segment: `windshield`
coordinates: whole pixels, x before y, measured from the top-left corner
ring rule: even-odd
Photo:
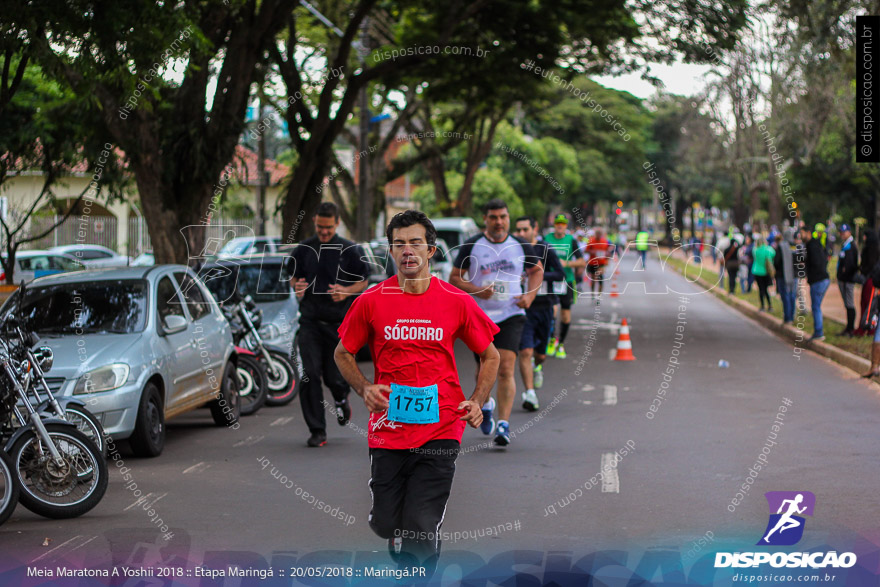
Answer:
[[[222,303],[230,300],[236,292],[242,297],[249,295],[258,303],[263,302],[284,300],[290,298],[290,289],[289,278],[281,263],[264,263],[260,264],[236,266],[232,264],[213,267],[202,272],[200,276],[217,301]]]
[[[450,246],[457,246],[460,242],[462,235],[460,231],[454,230],[437,230],[437,238],[442,239]]]
[[[229,255],[234,256],[243,254],[253,243],[252,239],[238,240],[234,239],[222,247],[219,254]]]
[[[146,282],[142,280],[109,280],[86,283],[71,283],[28,288],[23,308],[16,316],[35,332],[44,334],[127,333],[141,332],[145,327],[146,311]],[[8,312],[17,306],[18,294],[14,297],[4,308]]]

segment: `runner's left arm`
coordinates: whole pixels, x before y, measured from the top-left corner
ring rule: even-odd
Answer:
[[[527,276],[527,282],[526,287],[522,296],[517,296],[518,300],[517,305],[524,308],[528,308],[534,300],[540,288],[544,278],[544,267],[533,246],[519,239],[523,250],[523,261],[525,272]]]
[[[488,398],[494,385],[500,363],[500,355],[493,343],[490,343],[480,355],[480,363],[475,390],[469,399],[460,403],[457,410],[469,410],[466,414],[459,419],[464,420],[474,428],[478,428],[483,420],[481,408]]]

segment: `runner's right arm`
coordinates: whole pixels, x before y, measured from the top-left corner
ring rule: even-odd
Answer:
[[[355,355],[349,352],[340,341],[334,353],[334,359],[342,375],[359,396],[363,398],[366,406],[370,412],[381,412],[388,408],[388,400],[383,392],[391,393],[390,387],[382,384],[370,384],[357,365]]]
[[[379,384],[370,384],[357,365],[355,354],[371,339],[372,331],[368,316],[370,312],[366,305],[369,294],[357,298],[347,312],[342,324],[338,330],[340,341],[334,352],[334,358],[338,368],[345,379],[364,400],[366,406],[370,412],[380,412],[388,408],[388,400],[383,392],[391,392],[389,385]]]

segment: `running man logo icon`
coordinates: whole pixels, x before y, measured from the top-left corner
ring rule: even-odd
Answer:
[[[762,545],[787,546],[796,544],[802,538],[805,522],[805,518],[801,515],[812,516],[815,504],[815,495],[808,491],[775,491],[765,493],[770,511],[769,520],[763,536],[757,544]]]

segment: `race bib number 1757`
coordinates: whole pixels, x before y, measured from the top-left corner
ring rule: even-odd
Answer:
[[[438,388],[436,384],[425,387],[415,387],[400,385],[392,383],[387,414],[387,419],[391,421],[410,424],[427,424],[439,422]]]

